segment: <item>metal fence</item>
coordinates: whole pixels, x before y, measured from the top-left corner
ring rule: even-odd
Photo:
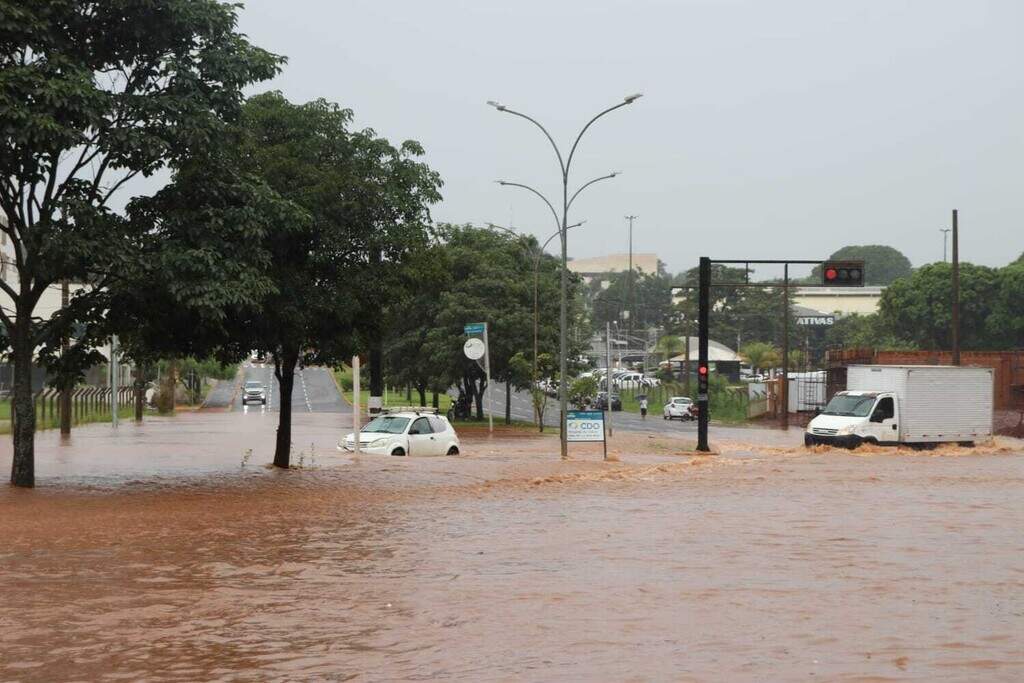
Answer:
[[[73,391],[71,398],[71,407],[70,411],[72,424],[79,424],[98,421],[106,416],[111,416],[111,398],[114,390],[110,388],[84,387]],[[33,403],[36,415],[36,429],[57,428],[60,424],[60,390],[52,388],[44,388],[33,395]],[[132,387],[122,387],[117,389],[119,406],[133,406],[134,394]],[[12,408],[11,414],[12,426],[16,415]]]

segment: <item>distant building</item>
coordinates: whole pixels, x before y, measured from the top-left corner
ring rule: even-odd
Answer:
[[[792,303],[824,314],[837,314],[841,316],[855,314],[867,315],[877,312],[880,299],[884,287],[875,286],[873,287],[800,287],[794,289],[791,299]]]
[[[614,254],[598,257],[569,260],[568,269],[573,272],[581,275],[588,284],[595,280],[600,281],[603,287],[607,287],[609,280],[608,276],[612,274],[628,272],[630,260],[628,254]],[[648,274],[658,274],[662,265],[656,254],[646,253],[635,253],[632,255],[633,271]]]

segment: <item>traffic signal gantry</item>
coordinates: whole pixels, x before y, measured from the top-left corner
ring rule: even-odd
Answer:
[[[860,287],[864,285],[864,261],[826,261],[822,263],[822,285],[830,287]]]
[[[711,452],[708,442],[709,408],[709,323],[712,264],[745,265],[744,283],[715,283],[714,286],[755,287],[781,287],[783,291],[783,310],[782,374],[779,394],[780,412],[780,425],[788,428],[788,379],[789,321],[789,265],[809,265],[820,266],[822,271],[822,281],[820,285],[801,283],[800,287],[859,287],[864,285],[865,265],[861,260],[826,261],[796,260],[714,260],[708,257],[700,257],[699,269],[698,324],[699,328],[698,393],[698,435],[697,452]],[[784,265],[783,283],[750,283],[750,268],[751,264]]]

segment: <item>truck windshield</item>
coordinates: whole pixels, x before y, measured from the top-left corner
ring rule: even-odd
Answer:
[[[405,417],[389,416],[381,416],[374,419],[362,428],[361,432],[398,434],[403,433],[410,419]]]
[[[826,415],[864,417],[869,415],[876,399],[875,395],[873,396],[836,395],[828,404],[823,412]]]

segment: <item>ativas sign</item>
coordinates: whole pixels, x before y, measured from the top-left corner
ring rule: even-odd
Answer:
[[[804,326],[831,326],[835,324],[835,316],[831,315],[823,315],[821,316],[800,316],[796,318],[796,324]]]

